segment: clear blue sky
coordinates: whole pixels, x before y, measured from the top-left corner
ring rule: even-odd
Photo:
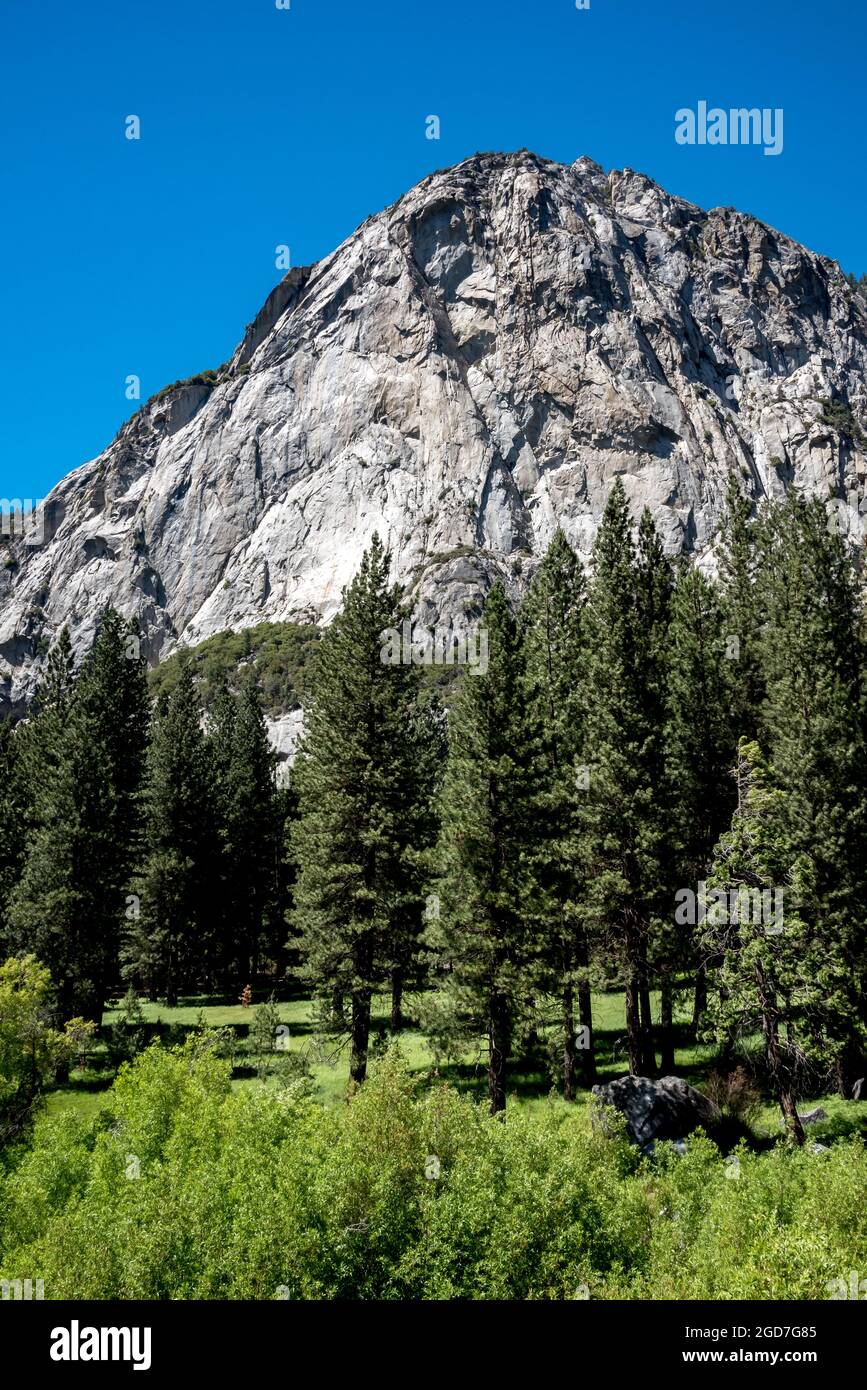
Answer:
[[[319,258],[428,172],[482,150],[527,148],[567,163],[586,152],[607,168],[629,165],[703,206],[734,205],[753,213],[859,274],[867,271],[864,82],[867,65],[867,22],[863,0],[593,0],[587,12],[566,0],[298,0],[285,12],[271,0],[79,0],[3,0],[0,22],[0,121],[5,214],[0,222],[3,338],[0,496],[39,498],[64,474],[101,451],[134,407],[123,395],[127,374],[140,375],[143,399],[166,383],[224,361],[280,274],[273,248],[286,242],[295,265]],[[720,106],[784,108],[784,152],[776,159],[753,147],[680,147],[674,140],[674,111],[702,100]],[[141,141],[126,140],[123,121],[132,113],[141,119]],[[425,139],[425,116],[441,117],[441,140]]]

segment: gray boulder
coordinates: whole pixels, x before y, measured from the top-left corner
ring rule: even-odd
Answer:
[[[858,1101],[863,1100],[867,1100],[867,1078],[860,1078],[854,1083],[852,1091],[852,1099]]]
[[[710,1100],[678,1077],[669,1076],[656,1080],[643,1077],[627,1076],[606,1084],[593,1086],[593,1093],[600,1105],[610,1107],[625,1115],[628,1137],[642,1149],[658,1140],[680,1140],[700,1126],[711,1131],[721,1120],[720,1111]]]
[[[808,1125],[817,1123],[827,1118],[827,1112],[820,1106],[799,1115],[802,1124]]]
[[[807,1112],[799,1113],[799,1118],[802,1125],[808,1125],[815,1124],[827,1118],[827,1113],[820,1105],[812,1110]],[[785,1127],[785,1119],[781,1116],[779,1122],[781,1127]]]

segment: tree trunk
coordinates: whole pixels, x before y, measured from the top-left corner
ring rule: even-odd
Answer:
[[[564,1078],[563,1093],[565,1101],[572,1102],[575,1098],[574,1072],[575,1068],[575,1052],[574,989],[570,979],[564,988],[563,999],[563,1056]]]
[[[391,1033],[396,1034],[402,1031],[404,1023],[402,1009],[403,983],[403,973],[398,967],[392,971],[391,982]]]
[[[787,1068],[780,1053],[775,991],[768,982],[761,964],[756,962],[755,969],[769,1072],[778,1098],[788,1134],[800,1147],[805,1144],[805,1135],[798,1112]]]
[[[166,964],[165,977],[165,999],[168,1007],[176,1007],[178,999],[177,973],[175,966],[176,957],[174,949],[170,947]]]
[[[795,1099],[788,1084],[781,1081],[779,1085],[779,1096],[781,1108],[788,1133],[800,1147],[805,1144],[805,1135],[802,1123],[797,1111]]]
[[[494,995],[491,1000],[489,1015],[489,1052],[488,1085],[490,1112],[496,1114],[504,1110],[506,1105],[506,1087],[507,1065],[510,1048],[507,1005],[502,996]]]
[[[581,972],[577,991],[579,1024],[582,1030],[582,1043],[579,1049],[580,1058],[579,1065],[582,1086],[588,1089],[593,1085],[596,1079],[595,1054],[595,1043],[592,1027],[592,997],[590,984],[585,973],[589,963],[586,937],[582,931],[579,938],[576,953],[576,961]]]
[[[845,1099],[851,1099],[853,1087],[856,1081],[865,1075],[865,1059],[857,1046],[850,1043],[845,1048],[835,1067],[835,1077],[838,1094]]]
[[[335,1031],[340,1031],[344,1030],[346,1026],[345,1011],[345,1004],[343,992],[338,989],[333,989],[331,999],[331,1022]]]
[[[639,996],[637,975],[631,970],[627,977],[625,993],[626,1028],[630,1075],[640,1075],[642,1061],[641,1030],[639,1012]]]
[[[363,988],[353,992],[352,999],[350,1081],[357,1084],[363,1083],[366,1077],[371,1011],[371,990]]]
[[[707,1005],[707,983],[705,967],[703,963],[699,963],[696,969],[694,1003],[692,1026],[693,1035],[696,1039]]]
[[[657,1068],[653,1039],[653,1030],[649,987],[643,971],[639,988],[639,1001],[641,1044],[641,1065],[643,1074],[649,1077],[655,1076]]]
[[[673,986],[670,972],[666,971],[662,976],[661,985],[660,1030],[660,1070],[663,1075],[670,1075],[674,1073],[675,1067],[675,1058],[673,1020]]]

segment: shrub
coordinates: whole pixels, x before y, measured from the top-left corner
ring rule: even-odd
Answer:
[[[739,1122],[748,1128],[756,1121],[763,1104],[761,1092],[753,1077],[743,1064],[739,1064],[729,1072],[713,1071],[708,1077],[704,1089],[707,1096],[719,1109],[725,1118]]]
[[[866,436],[858,424],[849,405],[844,401],[822,398],[820,402],[822,409],[819,420],[842,435],[851,438],[857,442],[864,442]]]
[[[280,1088],[260,1086],[233,1091],[213,1038],[201,1032],[173,1052],[151,1046],[121,1071],[102,1114],[89,1124],[68,1118],[39,1120],[32,1146],[0,1183],[0,1277],[15,1278],[40,1269],[48,1298],[373,1299],[572,1299],[584,1285],[592,1298],[693,1299],[827,1298],[827,1282],[863,1265],[867,1251],[867,1157],[860,1141],[839,1143],[822,1156],[782,1146],[757,1156],[741,1146],[735,1171],[706,1136],[692,1135],[682,1158],[665,1144],[647,1161],[626,1141],[592,1128],[587,1111],[552,1103],[491,1118],[486,1108],[442,1085],[422,1093],[394,1048],[373,1068],[369,1079],[344,1106],[326,1110],[316,1103],[304,1078]]]
[[[29,1129],[45,1086],[53,1080],[58,1069],[68,1065],[92,1035],[93,1025],[77,1018],[67,1022],[62,1032],[51,1025],[54,995],[50,973],[33,955],[9,959],[0,966],[0,1147],[16,1140]]]

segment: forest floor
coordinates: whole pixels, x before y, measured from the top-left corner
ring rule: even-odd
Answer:
[[[238,1040],[232,1083],[234,1087],[280,1086],[287,1081],[285,1054],[305,1056],[318,1096],[324,1104],[338,1104],[346,1095],[349,1061],[347,1048],[331,1054],[315,1036],[310,999],[294,999],[278,1003],[280,1021],[289,1031],[280,1038],[280,1051],[268,1057],[250,1051],[248,1033],[257,1008],[204,996],[180,1000],[177,1008],[148,1002],[141,1005],[149,1032],[158,1032],[164,1041],[179,1042],[204,1021],[209,1028],[232,1029]],[[424,1082],[445,1082],[481,1101],[487,1092],[483,1049],[454,1061],[436,1060],[425,1037],[410,1023],[400,1035],[399,1046],[411,1070]],[[74,1112],[84,1117],[96,1114],[103,1106],[116,1073],[103,1043],[95,1043],[84,1066],[71,1071],[68,1082],[51,1092],[46,1100],[49,1114]],[[626,1074],[624,1005],[622,991],[594,994],[593,1009],[598,1078],[602,1082]],[[801,1113],[821,1104],[828,1118],[809,1127],[809,1139],[825,1143],[855,1132],[867,1137],[867,1102],[842,1101],[835,1093],[806,1096],[798,1102]],[[564,1105],[546,1060],[544,1040],[537,1057],[516,1060],[510,1073],[509,1094],[514,1101],[525,1106]],[[686,1010],[675,1014],[677,1074],[701,1090],[714,1066],[714,1048],[691,1041]],[[751,1128],[760,1146],[781,1135],[778,1107],[768,1099],[751,1118]],[[386,995],[375,998],[371,1044],[372,1059],[387,1045],[390,1001]],[[108,1010],[103,1021],[106,1026],[119,1018],[118,1010]],[[576,1105],[587,1106],[590,1092],[579,1090]],[[408,995],[405,1012],[412,1020],[414,999]],[[659,999],[652,999],[654,1013]]]

